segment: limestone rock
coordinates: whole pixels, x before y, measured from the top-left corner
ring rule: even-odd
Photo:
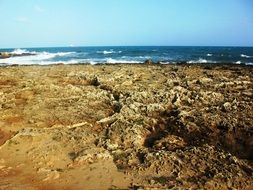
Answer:
[[[185,147],[186,146],[186,142],[181,138],[177,136],[173,135],[170,135],[166,136],[166,137],[156,141],[155,142],[153,147],[156,149],[166,150],[173,151],[177,149],[181,149]]]

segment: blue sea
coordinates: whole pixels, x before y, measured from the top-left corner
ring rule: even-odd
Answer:
[[[18,64],[22,65],[37,64],[43,65],[64,63],[65,64],[88,63],[92,64],[103,63],[110,63],[114,64],[119,63],[142,63],[149,58],[155,62],[159,62],[166,64],[182,62],[191,63],[223,63],[240,64],[253,65],[253,47],[187,47],[167,46],[169,47],[161,46],[118,46],[112,47],[70,47],[30,48],[8,49],[0,49],[0,52],[11,52],[16,54],[31,53],[35,55],[29,56],[12,57],[4,59],[0,59],[0,64],[5,65]]]

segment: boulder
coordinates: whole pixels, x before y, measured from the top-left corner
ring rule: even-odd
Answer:
[[[155,63],[150,59],[147,60],[143,63],[149,65],[151,65]]]
[[[3,59],[11,57],[11,54],[6,52],[1,52],[0,55],[0,59]]]

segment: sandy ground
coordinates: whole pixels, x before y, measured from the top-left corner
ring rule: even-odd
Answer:
[[[180,65],[56,65],[52,66],[24,66],[0,67],[0,190],[44,190],[65,189],[69,190],[98,189],[241,189],[249,190],[253,187],[253,67],[240,66]]]

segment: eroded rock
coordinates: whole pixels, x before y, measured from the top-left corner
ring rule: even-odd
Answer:
[[[252,147],[253,105],[252,101],[253,73],[252,67],[231,66],[231,67],[196,65],[162,65],[148,64],[144,65],[69,65],[10,67],[0,68],[0,139],[0,174],[1,182],[22,189],[32,186],[29,182],[33,180],[33,187],[37,186],[46,189],[50,189],[49,184],[53,184],[52,189],[81,189],[85,186],[95,189],[102,183],[106,188],[123,189],[132,188],[155,189],[249,189],[253,186]],[[22,180],[22,184],[18,182],[17,178]]]

